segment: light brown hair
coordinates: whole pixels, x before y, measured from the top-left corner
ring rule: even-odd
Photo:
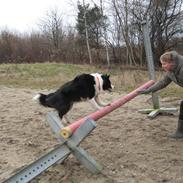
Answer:
[[[175,62],[177,56],[177,52],[175,51],[168,51],[170,52],[165,52],[162,56],[161,54],[160,61],[167,62]]]

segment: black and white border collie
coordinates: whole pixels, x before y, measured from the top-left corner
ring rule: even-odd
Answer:
[[[97,109],[99,109],[109,104],[103,103],[99,97],[99,94],[104,91],[111,91],[114,87],[111,83],[110,78],[109,80],[110,75],[105,74],[105,75],[97,73],[92,73],[94,74],[83,74],[76,76],[73,80],[66,83],[57,90],[54,92],[47,95],[40,93],[36,95],[33,99],[34,100],[38,100],[40,104],[46,107],[48,107],[55,108],[58,112],[59,116],[62,120],[63,116],[67,122],[69,122],[67,117],[66,114],[72,108],[73,104],[73,103],[81,101],[86,101],[86,100],[93,104]]]

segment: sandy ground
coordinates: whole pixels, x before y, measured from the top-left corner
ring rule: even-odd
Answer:
[[[135,98],[117,110],[111,113],[97,122],[97,128],[83,141],[81,145],[88,153],[94,157],[96,161],[102,165],[103,169],[101,173],[97,175],[92,174],[71,155],[63,164],[53,166],[36,178],[30,183],[59,183],[63,182],[68,183],[158,183],[162,182],[175,183],[183,183],[183,152],[182,148],[183,140],[173,140],[168,138],[167,135],[173,132],[176,128],[178,114],[168,116],[160,115],[153,120],[148,119],[146,115],[139,113],[137,110],[151,107],[149,100],[150,96],[141,95]],[[9,88],[0,86],[0,178],[1,182],[22,167],[34,161],[58,144],[50,127],[46,122],[46,113],[52,109],[42,107],[32,101],[32,97],[38,92],[34,90]],[[70,114],[73,121],[81,117],[94,111],[90,104],[85,102],[76,104]],[[180,99],[176,99],[165,99],[161,100],[161,105],[167,107],[174,106],[179,107]],[[111,93],[113,94],[105,94],[103,97],[105,101],[112,101],[126,94]]]

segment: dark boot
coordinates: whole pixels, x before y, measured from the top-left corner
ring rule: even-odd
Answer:
[[[178,122],[177,128],[176,132],[168,136],[171,138],[176,138],[174,139],[183,138],[183,120],[181,119],[179,119]]]

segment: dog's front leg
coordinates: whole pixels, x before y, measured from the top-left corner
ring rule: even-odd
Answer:
[[[95,99],[96,98],[93,98],[90,100],[89,101],[95,108],[100,109],[103,107],[99,106]]]
[[[104,107],[108,105],[109,105],[111,104],[105,103],[102,101],[101,100],[99,96],[97,95],[95,98],[95,100],[99,106]]]

